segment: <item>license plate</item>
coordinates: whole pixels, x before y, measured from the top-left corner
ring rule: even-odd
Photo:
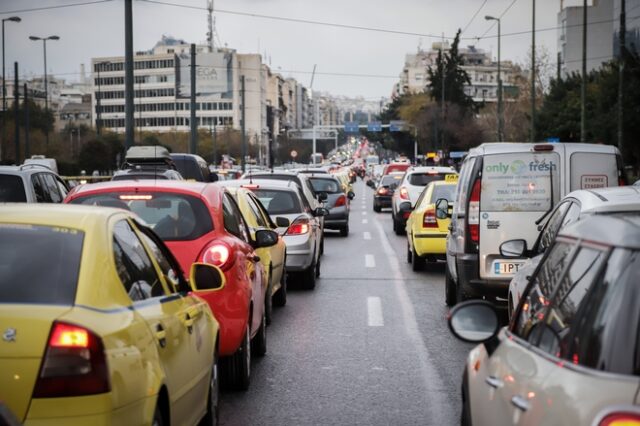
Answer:
[[[518,270],[526,262],[516,262],[512,261],[508,262],[500,261],[496,261],[493,266],[495,275],[511,275],[515,274]]]

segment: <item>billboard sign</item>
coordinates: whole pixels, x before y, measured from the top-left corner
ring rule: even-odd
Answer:
[[[203,96],[227,93],[232,91],[231,55],[223,52],[204,52],[196,55],[196,92],[199,96]],[[191,55],[186,53],[177,55],[178,61],[178,76],[177,80],[178,92],[178,97],[190,97],[190,69]]]

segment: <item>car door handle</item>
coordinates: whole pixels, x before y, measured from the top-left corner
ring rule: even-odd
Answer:
[[[530,407],[530,402],[526,399],[520,395],[516,395],[511,398],[511,402],[514,406],[522,411],[527,411]]]
[[[156,330],[155,335],[158,341],[161,348],[162,348],[166,347],[166,332],[164,328],[161,324],[157,324],[156,326]]]
[[[494,388],[499,388],[503,386],[503,381],[493,376],[489,376],[485,378],[485,383]]]

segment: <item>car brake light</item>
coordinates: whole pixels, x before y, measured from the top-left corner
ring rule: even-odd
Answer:
[[[636,413],[626,412],[615,412],[607,415],[598,423],[598,426],[640,426],[640,415]]]
[[[552,151],[554,150],[554,146],[550,144],[536,144],[538,145],[534,145],[534,151],[538,152],[543,151]]]
[[[479,224],[480,202],[481,186],[479,177],[474,182],[469,201],[468,214],[468,219],[469,231],[471,240],[475,243],[479,243]]]
[[[400,198],[405,200],[409,200],[409,194],[407,188],[403,186],[403,187],[400,188],[399,193]]]
[[[309,220],[306,218],[298,218],[290,225],[285,234],[286,235],[298,235],[307,234],[310,229]]]
[[[144,194],[146,195],[120,195],[119,198],[121,200],[149,200],[153,199],[153,195],[149,194]]]
[[[60,322],[54,322],[52,328],[38,378],[34,387],[33,398],[46,398],[91,395],[109,392],[111,390],[104,348],[101,338],[86,328],[71,324]]]
[[[377,195],[387,195],[389,191],[388,190],[388,189],[383,187],[383,188],[378,189],[377,193],[379,194]]]
[[[227,270],[233,262],[233,258],[231,254],[230,248],[225,244],[219,243],[215,243],[205,248],[202,257],[202,261],[205,263],[211,264],[220,268],[223,270]]]
[[[259,185],[255,184],[245,184],[240,186],[243,188],[245,188],[250,190],[254,190],[259,189]]]
[[[334,207],[346,206],[346,197],[345,195],[341,195],[336,201]]]
[[[437,228],[437,222],[435,214],[435,209],[428,209],[424,212],[423,219],[423,228]]]
[[[618,185],[621,186],[625,186],[626,184],[626,182],[624,178],[623,177],[619,177],[618,181]]]

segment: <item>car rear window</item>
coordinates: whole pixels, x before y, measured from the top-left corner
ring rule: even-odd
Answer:
[[[484,156],[481,192],[481,210],[489,212],[526,211],[547,211],[551,206],[551,181],[553,178],[553,191],[554,205],[560,200],[559,169],[560,159],[558,154],[552,152],[540,153],[521,152],[517,153],[488,155]]]
[[[386,186],[388,186],[394,183],[398,183],[402,179],[403,175],[388,175],[383,177],[381,181],[381,185]]]
[[[133,212],[140,216],[163,240],[170,241],[193,240],[213,230],[213,225],[211,217],[203,201],[198,198],[189,195],[165,192],[145,193],[141,192],[133,193],[124,192],[120,193],[102,193],[73,199],[71,203],[78,204],[93,205],[122,208]]]
[[[128,174],[124,174],[114,175],[112,179],[113,181],[128,180],[133,180],[160,179],[164,180],[168,179],[166,175],[160,174],[136,174],[130,173]]]
[[[198,165],[197,160],[190,158],[173,158],[176,168],[186,181],[187,180],[192,179],[198,181],[204,181],[201,168]]]
[[[23,182],[21,176],[11,175],[0,175],[0,202],[26,202],[27,200]]]
[[[67,228],[1,223],[0,228],[0,303],[53,304],[70,305],[74,303],[84,236],[84,232]]]
[[[410,185],[417,186],[425,186],[431,182],[434,181],[444,180],[446,174],[434,173],[411,173],[408,177],[408,181]]]
[[[453,203],[455,198],[456,185],[447,185],[437,184],[434,188],[431,199],[431,203],[435,203],[439,199],[446,199],[449,203]]]
[[[270,215],[302,213],[303,211],[302,207],[298,199],[293,192],[287,191],[270,190],[262,189],[252,190]]]
[[[310,178],[311,183],[313,187],[314,192],[325,192],[333,194],[334,193],[338,193],[342,192],[340,186],[338,182],[332,179],[320,178]]]

